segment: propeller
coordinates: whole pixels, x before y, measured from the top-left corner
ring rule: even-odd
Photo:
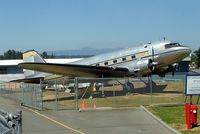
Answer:
[[[154,62],[154,49],[152,45],[152,59]]]
[[[154,61],[154,49],[152,45],[152,59],[149,59],[149,61],[148,66],[151,71],[155,71],[156,67],[156,66],[158,63]]]
[[[172,73],[173,78],[174,76],[176,71],[177,65],[176,63],[174,66],[173,64]]]
[[[174,77],[176,69],[177,66],[175,65],[170,65],[172,66],[168,66],[168,72],[172,72],[172,76]]]

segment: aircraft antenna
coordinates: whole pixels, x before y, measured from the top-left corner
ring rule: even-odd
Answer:
[[[154,49],[152,45],[152,59],[154,62]]]
[[[163,38],[164,42],[166,39],[164,36]]]
[[[154,47],[152,45],[152,70],[155,70],[154,59]]]

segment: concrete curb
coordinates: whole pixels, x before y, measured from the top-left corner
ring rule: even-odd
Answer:
[[[138,109],[138,107],[121,107],[117,108],[109,107],[100,107],[96,108],[87,108],[83,109],[81,108],[77,109],[80,111],[78,112],[87,111],[99,111],[112,110],[127,110]]]
[[[175,129],[171,127],[167,124],[164,122],[159,118],[153,114],[143,106],[140,106],[140,108],[148,114],[154,119],[158,122],[164,127],[171,131],[172,133],[173,134],[182,134],[180,132]]]
[[[90,111],[96,111],[100,110],[98,111],[105,110],[112,110],[112,107],[102,107],[98,108],[84,108],[86,109],[79,108],[79,112]]]

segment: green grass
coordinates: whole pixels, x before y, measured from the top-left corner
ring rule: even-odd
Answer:
[[[161,118],[161,119],[172,127],[178,130],[184,134],[199,134],[200,132],[200,127],[192,128],[194,129],[188,130],[186,129],[185,118],[185,110],[184,106],[174,106],[172,107],[149,107],[149,110],[157,116]],[[198,121],[200,121],[200,112],[198,112]]]

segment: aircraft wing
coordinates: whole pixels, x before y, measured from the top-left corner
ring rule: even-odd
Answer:
[[[65,76],[74,77],[122,77],[127,75],[129,71],[127,68],[115,68],[103,66],[95,66],[85,65],[67,64],[63,64],[45,63],[32,63],[27,62],[23,63],[20,63],[18,66],[22,68],[27,69],[43,72]]]

